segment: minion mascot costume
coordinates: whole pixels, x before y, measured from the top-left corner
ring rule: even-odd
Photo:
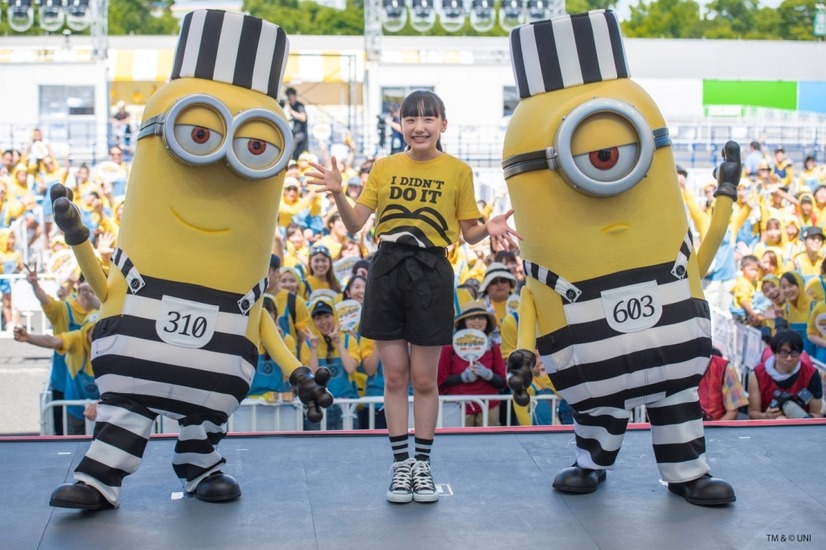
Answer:
[[[697,387],[711,354],[710,312],[700,284],[725,232],[740,175],[739,146],[729,141],[718,174],[717,202],[709,232],[698,252],[694,249],[678,183],[666,122],[647,93],[629,79],[618,19],[613,12],[600,10],[572,16],[564,16],[515,28],[510,35],[512,60],[520,101],[512,116],[504,141],[503,166],[518,228],[524,237],[522,249],[528,281],[521,294],[517,348],[508,359],[509,383],[519,404],[527,404],[535,349],[539,352],[557,391],[575,409],[576,463],[555,476],[554,489],[571,493],[593,493],[615,462],[633,408],[645,404],[650,421],[654,451],[662,479],[669,483],[669,490],[698,505],[722,505],[736,500],[731,485],[709,475]]]
[[[236,499],[242,493],[236,480],[220,471],[225,461],[216,447],[225,435],[227,419],[246,395],[254,373],[260,342],[282,367],[308,408],[308,417],[320,419],[318,405],[329,406],[333,400],[324,386],[329,372],[318,371],[316,379],[288,350],[269,315],[262,315],[262,300],[285,169],[293,148],[292,135],[276,99],[288,53],[287,35],[276,25],[252,17],[215,10],[199,10],[184,17],[170,82],[160,88],[146,105],[127,193],[118,243],[107,278],[94,255],[88,232],[62,186],[52,194],[56,220],[102,306],[93,334],[92,362],[101,396],[93,442],[73,474],[77,483],[61,485],[51,494],[51,506],[96,510],[118,506],[122,479],[138,469],[155,418],[161,413],[179,422],[180,430],[172,464],[186,491],[205,501],[218,502]]]

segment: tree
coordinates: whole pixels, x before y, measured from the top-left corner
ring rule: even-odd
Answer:
[[[703,36],[703,26],[699,14],[699,5],[693,0],[656,0],[649,4],[641,2],[635,6],[630,7],[631,15],[629,20],[622,23],[623,33],[628,37],[663,38],[699,38]]]

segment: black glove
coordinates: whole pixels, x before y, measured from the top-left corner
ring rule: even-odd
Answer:
[[[517,405],[526,406],[530,403],[530,397],[526,390],[531,386],[532,380],[532,370],[536,362],[536,358],[533,352],[521,349],[516,349],[508,356],[507,373],[507,384],[513,392],[513,398]]]
[[[730,198],[735,201],[737,200],[737,189],[742,173],[742,166],[740,158],[740,147],[735,141],[728,141],[725,145],[722,152],[723,163],[714,169],[714,175],[717,180],[718,185],[714,195],[716,197],[720,195]]]
[[[333,397],[326,388],[331,376],[330,370],[325,367],[319,367],[314,376],[311,370],[307,366],[303,366],[296,369],[290,376],[289,380],[301,402],[306,406],[307,410],[306,414],[307,418],[310,422],[316,423],[322,421],[323,415],[319,407],[327,408],[333,404]]]
[[[68,245],[72,246],[81,244],[89,239],[90,233],[89,229],[83,225],[79,210],[72,202],[72,191],[61,184],[56,184],[51,187],[50,194],[50,199],[53,205],[53,214],[54,220],[57,225],[64,233],[65,237],[65,241]]]

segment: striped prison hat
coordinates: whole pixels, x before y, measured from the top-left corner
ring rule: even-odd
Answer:
[[[629,74],[618,20],[614,12],[609,10],[595,10],[587,13],[557,17],[514,28],[510,34],[511,57],[517,89],[520,99],[543,93],[595,82],[624,78],[628,78]]]
[[[218,10],[195,10],[184,17],[173,64],[171,79],[190,77],[218,81],[257,91],[277,99],[289,52],[289,42],[284,30],[272,23],[246,15]]]

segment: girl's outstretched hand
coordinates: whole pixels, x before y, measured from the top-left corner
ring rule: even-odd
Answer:
[[[312,162],[309,163],[314,171],[305,172],[306,184],[323,187],[326,191],[336,193],[342,191],[342,176],[337,166],[336,158],[331,156],[331,167],[327,168],[319,164]]]
[[[511,209],[505,213],[491,218],[485,225],[485,227],[490,237],[494,249],[514,250],[519,248],[517,242],[513,240],[512,235],[522,241],[522,236],[508,225],[507,220],[514,214],[514,209]]]

